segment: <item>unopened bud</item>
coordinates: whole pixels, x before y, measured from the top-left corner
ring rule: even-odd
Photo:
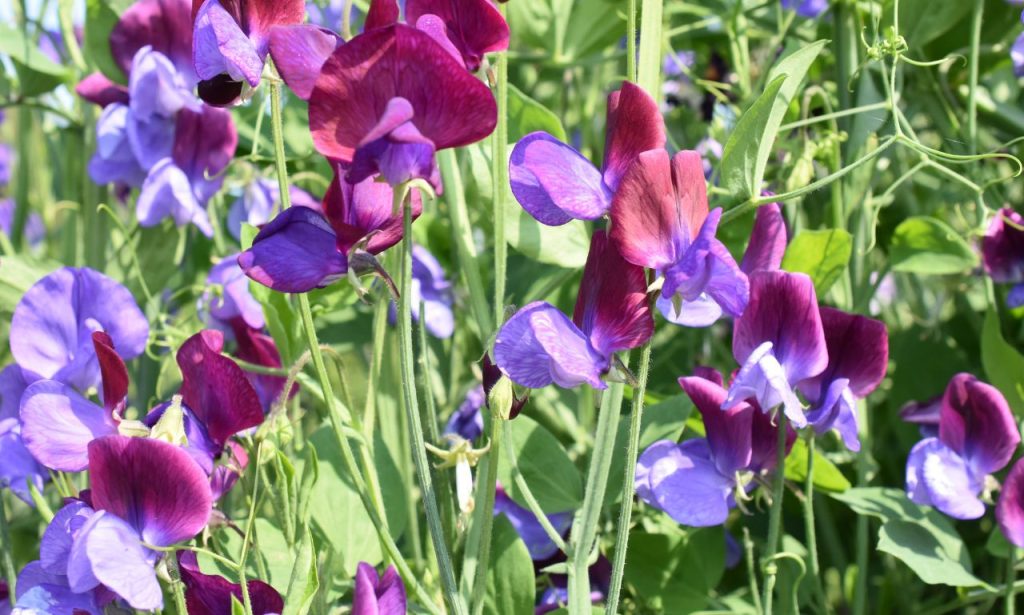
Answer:
[[[488,394],[488,405],[494,414],[502,420],[509,420],[514,402],[514,394],[511,381],[507,377],[502,376],[493,387]]]

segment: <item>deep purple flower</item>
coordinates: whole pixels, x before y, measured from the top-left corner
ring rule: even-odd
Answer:
[[[1024,548],[1024,458],[1016,462],[1002,484],[999,500],[996,506],[996,518],[1003,534],[1010,543],[1019,548]]]
[[[218,575],[208,575],[201,572],[195,553],[188,551],[179,551],[177,555],[181,579],[185,586],[185,598],[189,615],[232,615],[232,597],[242,602],[242,588],[240,584],[234,583]],[[283,612],[284,605],[283,598],[271,585],[259,580],[248,580],[247,585],[253,615],[276,615]]]
[[[456,50],[469,71],[474,72],[478,70],[486,53],[507,50],[509,43],[509,28],[503,16],[491,0],[406,0],[404,5],[406,22],[428,32],[435,31],[446,38]]]
[[[985,270],[995,283],[1013,284],[1007,299],[1010,308],[1024,305],[1024,217],[1009,208],[1001,208],[992,220],[982,240],[981,248]]]
[[[270,45],[270,31],[273,26],[300,24],[305,16],[305,6],[303,0],[192,0],[193,24],[192,54],[195,70],[200,80],[199,95],[208,103],[219,106],[225,106],[238,100],[245,84],[252,88],[258,87]]]
[[[368,256],[377,254],[398,243],[402,237],[402,217],[393,213],[393,189],[387,184],[369,177],[353,185],[343,179],[344,171],[339,168],[324,198],[323,214],[304,207],[292,207],[285,210],[260,230],[254,239],[252,247],[239,256],[238,263],[248,277],[279,292],[299,293],[326,286],[342,277],[351,269],[359,272]],[[422,210],[422,201],[414,191],[411,203],[413,216],[417,218]]]
[[[665,134],[662,119],[656,103],[643,89],[628,81],[608,97],[605,155],[602,169],[598,169],[573,148],[545,132],[534,132],[523,137],[514,148],[508,165],[512,192],[522,207],[541,223],[553,226],[565,224],[573,219],[593,220],[604,216],[612,206],[612,199],[631,162],[644,151],[664,148]]]
[[[960,373],[952,378],[945,392],[940,412],[938,436],[924,439],[913,448],[907,460],[906,475],[907,496],[915,503],[934,506],[947,515],[960,519],[974,519],[984,515],[985,505],[978,496],[984,490],[987,476],[1003,468],[1010,460],[1020,441],[1020,435],[1014,418],[1005,399],[997,389],[968,374]]]
[[[103,274],[90,269],[65,267],[47,275],[27,290],[14,311],[10,332],[10,346],[13,357],[21,368],[40,377],[59,381],[84,391],[99,384],[100,367],[96,359],[92,336],[93,331],[105,331],[122,356],[128,359],[136,357],[144,350],[149,332],[147,320],[126,288]]]
[[[641,153],[627,169],[612,201],[611,214],[612,226],[611,235],[625,259],[634,264],[656,270],[663,281],[661,297],[672,304],[671,321],[686,326],[709,326],[724,312],[735,317],[743,313],[749,298],[748,280],[726,248],[715,236],[721,213],[721,208],[708,213],[707,193],[700,155],[693,151],[681,151],[671,159],[663,149]]]
[[[351,183],[357,183],[377,172],[394,185],[415,178],[431,181],[441,191],[433,152],[476,142],[490,134],[496,123],[496,103],[488,87],[472,75],[429,35],[411,27],[396,24],[387,27],[371,29],[338,48],[325,63],[309,99],[309,120],[314,143],[319,152],[332,160],[352,166],[346,176]]]
[[[780,0],[783,9],[794,10],[802,17],[812,19],[819,17],[828,7],[828,0]]]
[[[702,375],[680,378],[679,383],[701,413],[707,437],[687,440],[681,443],[665,440],[651,445],[638,459],[635,482],[638,498],[664,511],[679,523],[692,526],[712,526],[724,523],[735,500],[737,489],[745,493],[751,475],[774,470],[777,427],[772,426],[770,418],[754,406],[742,401],[723,409],[726,399],[726,391],[717,372],[702,369]],[[788,446],[794,440],[790,436]]]
[[[781,404],[784,412],[794,426],[800,428],[807,424],[802,405],[795,392],[800,383],[821,374],[827,368],[829,356],[812,280],[805,274],[776,271],[756,271],[750,275],[750,303],[734,326],[733,355],[741,367],[730,387],[728,396],[723,407],[730,407],[742,400],[754,397],[764,411],[769,412]]]
[[[494,509],[494,515],[504,514],[525,544],[533,561],[545,560],[553,556],[558,552],[558,548],[548,535],[532,511],[519,505],[508,496],[503,488],[499,485],[496,490]],[[568,511],[546,515],[555,530],[564,535],[572,524],[573,512]]]
[[[740,264],[740,269],[748,275],[756,271],[774,271],[780,268],[788,244],[788,235],[785,221],[778,203],[768,203],[757,208],[750,239]]]
[[[273,368],[279,368],[283,366],[279,351],[273,339],[261,331],[247,325],[243,319],[239,318],[232,321],[231,325],[236,342],[235,356],[239,359],[257,365]],[[278,400],[286,383],[286,377],[264,374],[259,374],[251,372],[245,372],[246,376],[255,389],[264,412],[269,412],[274,402]],[[298,389],[297,384],[289,394],[293,396]]]
[[[600,378],[609,371],[614,353],[642,345],[653,333],[653,322],[646,295],[646,279],[642,268],[626,262],[602,230],[593,235],[572,321],[548,302],[535,302],[523,307],[501,327],[494,342],[494,362],[514,383],[531,388],[540,388],[554,383],[564,388],[571,388],[585,383],[602,390],[607,386]]]
[[[465,398],[456,411],[449,417],[444,430],[445,435],[456,434],[466,440],[473,441],[482,435],[484,427],[483,415],[481,411],[486,405],[487,401],[483,385],[477,385],[467,392]]]
[[[453,335],[455,328],[451,284],[446,278],[445,273],[437,259],[424,247],[415,243],[412,252],[412,283],[411,308],[413,320],[418,322],[420,318],[420,305],[422,301],[425,312],[424,322],[428,332],[436,338],[445,339]],[[393,301],[390,306],[390,318],[394,321],[396,307]]]
[[[258,178],[243,187],[240,195],[232,204],[227,215],[227,230],[236,239],[240,239],[243,222],[258,227],[263,225],[271,220],[275,207],[279,207],[279,187],[277,181],[266,178]],[[289,195],[292,205],[308,207],[320,211],[320,205],[310,194],[303,190],[294,186],[289,186]]]
[[[886,326],[880,321],[822,306],[820,313],[829,359],[828,366],[821,374],[802,383],[800,388],[811,402],[811,408],[805,415],[818,434],[837,429],[848,449],[855,451],[860,450],[856,402],[871,393],[880,383],[886,372],[888,360],[888,338]]]
[[[33,211],[29,213],[23,231],[23,236],[28,245],[34,248],[40,245],[45,240],[46,229],[42,219],[38,213]],[[8,198],[4,199],[0,199],[0,231],[10,236],[13,228],[14,217],[16,205],[12,199]]]
[[[210,269],[206,282],[207,288],[199,302],[199,310],[207,324],[229,332],[235,319],[242,319],[245,324],[254,329],[262,329],[265,324],[262,305],[249,293],[249,280],[238,265],[238,254],[226,256]]]
[[[382,577],[374,567],[364,562],[360,562],[356,573],[352,607],[352,615],[406,615],[406,597],[404,585],[394,566],[389,566]]]

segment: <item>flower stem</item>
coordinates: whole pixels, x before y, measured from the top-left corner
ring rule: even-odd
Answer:
[[[755,608],[755,612],[759,614],[764,613],[758,586],[754,556],[754,543],[750,536],[750,532],[747,527],[743,527],[743,541],[745,558],[747,566],[747,572],[749,588],[751,593],[751,598]]]
[[[816,440],[812,432],[807,436],[807,464],[804,499],[803,504],[807,547],[809,554],[808,573],[812,578],[815,592],[823,613],[829,613],[830,609],[820,575],[819,561],[817,545],[814,512],[814,461]]]
[[[778,547],[781,526],[782,508],[784,492],[784,469],[786,453],[787,429],[787,418],[784,412],[779,410],[777,414],[778,420],[778,430],[775,473],[769,522],[768,536],[764,551],[763,562],[765,578],[762,599],[765,615],[773,614],[773,595],[777,574],[777,565],[774,560]]]
[[[171,579],[171,590],[175,605],[176,611],[178,615],[188,615],[188,610],[186,604],[184,585],[182,581],[177,557],[177,553],[172,551],[167,553],[165,557],[168,572]]]
[[[403,224],[402,257],[398,324],[399,334],[399,350],[404,405],[408,421],[411,448],[426,515],[427,523],[439,568],[442,590],[449,607],[454,614],[461,615],[467,613],[456,583],[452,563],[446,544],[426,449],[416,389],[415,365],[412,332],[412,213],[411,204],[406,205],[407,186],[399,186],[394,189],[394,205],[402,208]]]
[[[501,447],[503,436],[508,430],[505,420],[499,416],[497,409],[493,409],[491,419],[491,445],[485,481],[477,487],[483,490],[484,500],[481,515],[475,519],[479,524],[480,530],[474,581],[471,597],[472,613],[478,615],[482,613],[486,589],[486,583],[490,557],[496,487]]]
[[[507,147],[508,141],[508,119],[507,115],[508,83],[508,62],[507,53],[499,53],[497,59],[497,81],[495,91],[498,112],[496,127],[492,137],[492,156],[494,247],[495,282],[494,287],[494,321],[498,326],[504,321],[504,302],[506,287],[507,247],[505,228],[506,189],[509,184]],[[499,4],[502,15],[506,10],[504,4]],[[489,537],[484,537],[484,541],[489,541]]]
[[[634,497],[635,468],[639,451],[639,443],[644,405],[652,348],[652,341],[648,340],[641,352],[640,365],[637,377],[637,386],[633,389],[632,409],[620,506],[611,582],[606,603],[606,615],[615,615],[618,611],[618,603],[623,577],[629,537]]]
[[[1005,592],[1005,601],[1004,603],[1006,615],[1013,615],[1015,612],[1015,571],[1017,547],[1011,543],[1009,550],[1009,555],[1007,565],[1007,576]]]
[[[261,472],[257,471],[254,475],[247,521],[241,549],[239,556],[238,576],[246,615],[253,615],[252,603],[248,587],[248,581],[246,575],[246,570],[249,547],[251,543],[254,529],[259,487]],[[255,467],[260,468],[262,461],[262,446],[258,444],[255,457]]]
[[[0,491],[0,551],[2,551],[3,563],[3,572],[8,586],[9,596],[12,605],[13,605],[15,596],[16,574],[12,554],[13,546],[11,541],[7,516],[6,500],[4,494]]]

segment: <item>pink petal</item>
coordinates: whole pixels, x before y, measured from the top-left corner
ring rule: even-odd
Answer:
[[[666,140],[664,125],[658,105],[644,89],[626,80],[620,89],[613,92],[608,96],[606,138],[603,174],[604,182],[613,193],[617,188],[622,176],[633,161],[642,153],[649,150],[658,150],[664,148]]]
[[[1005,398],[996,388],[966,373],[959,373],[952,378],[946,389],[940,413],[939,428],[939,439],[971,464],[972,470],[982,476],[1000,470],[1010,461],[1021,439],[1016,422]]]
[[[776,270],[780,268],[786,249],[788,240],[785,222],[778,203],[771,203],[758,207],[750,239],[740,267],[743,272],[749,274],[757,270]]]
[[[323,65],[333,52],[342,42],[339,36],[326,29],[307,24],[285,26],[275,26],[269,31],[270,54],[282,78],[291,90],[301,99],[308,100]]]
[[[75,88],[75,92],[84,99],[102,107],[115,103],[128,104],[129,100],[127,87],[120,84],[115,83],[101,73],[95,72],[82,79]]]
[[[484,54],[507,49],[509,44],[509,28],[504,18],[495,5],[489,0],[407,0],[405,7],[406,19],[408,23],[417,23],[422,16],[432,14],[442,19],[448,31],[448,37],[461,53],[468,70],[474,72],[480,67]]]

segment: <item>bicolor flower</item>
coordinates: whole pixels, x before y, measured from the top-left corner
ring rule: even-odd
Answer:
[[[613,206],[613,198],[632,161],[644,151],[663,149],[666,140],[663,122],[657,104],[643,89],[628,81],[608,97],[605,154],[602,168],[598,169],[572,147],[545,132],[534,132],[523,137],[514,147],[509,164],[509,176],[513,194],[522,207],[541,223],[552,226],[564,225],[573,219],[594,220],[606,215]]]
[[[828,7],[828,0],[780,0],[783,8],[789,10],[795,10],[797,14],[804,18],[813,19],[819,17]]]
[[[245,85],[253,89],[259,85],[270,46],[270,31],[274,26],[300,24],[305,16],[305,6],[303,0],[193,0],[193,23],[192,56],[195,70],[199,78],[199,92],[204,101],[217,106],[225,106],[236,102],[241,96]]]
[[[933,506],[949,516],[960,519],[975,519],[984,515],[985,505],[979,495],[987,491],[988,476],[1006,466],[1020,442],[1020,434],[1007,402],[996,388],[979,380],[970,374],[960,373],[952,378],[942,399],[937,437],[926,438],[915,445],[908,458],[906,469],[906,489],[908,497],[916,503]]]
[[[715,526],[725,522],[738,494],[744,498],[753,475],[773,470],[775,466],[778,428],[772,425],[770,418],[754,405],[743,401],[728,406],[720,374],[712,370],[701,370],[700,375],[680,378],[679,383],[701,413],[707,437],[687,440],[681,443],[665,440],[652,444],[638,459],[635,481],[636,491],[641,500],[665,512],[679,523],[691,526]],[[788,434],[787,448],[796,437]]]
[[[521,506],[509,497],[503,488],[499,485],[496,489],[494,509],[494,515],[504,515],[522,539],[534,561],[542,561],[552,557],[558,552],[558,547],[549,537],[534,513],[530,510]],[[562,535],[569,531],[573,518],[573,511],[567,511],[546,515],[553,528]]]
[[[277,181],[266,178],[258,178],[243,187],[240,196],[234,201],[229,209],[227,217],[227,230],[236,239],[241,239],[241,233],[243,222],[258,227],[263,225],[271,220],[275,208],[279,208],[279,187]],[[289,197],[292,205],[306,207],[319,211],[322,205],[307,192],[295,186],[289,186]]]
[[[1018,548],[1024,548],[1024,460],[1018,460],[1014,465],[1003,482],[995,513],[998,524],[1005,538],[1012,544]]]
[[[130,120],[127,124],[127,133],[129,144],[140,166],[145,169],[150,169],[162,159],[170,157],[175,144],[176,119],[180,111],[188,109],[196,113],[202,113],[202,104],[192,93],[192,85],[186,77],[177,72],[170,60],[161,53],[147,46],[140,49],[135,55],[129,75],[129,98]]]
[[[185,586],[185,599],[189,615],[232,615],[232,597],[242,603],[243,597],[241,585],[230,581],[219,575],[208,575],[201,572],[195,553],[190,551],[178,551],[177,556],[181,579]],[[284,604],[282,597],[273,587],[262,581],[253,579],[246,582],[253,615],[276,615],[283,612]]]
[[[212,497],[206,475],[181,448],[157,440],[113,435],[98,439],[89,445],[90,492],[88,502],[72,501],[56,515],[44,534],[39,564],[43,572],[65,582],[72,593],[82,595],[104,587],[136,610],[155,610],[163,607],[163,596],[154,566],[162,555],[148,546],[166,547],[192,539],[206,526],[212,509]]]
[[[982,240],[981,248],[985,270],[995,283],[1013,284],[1006,299],[1010,307],[1018,307],[1024,304],[1024,217],[1011,209],[1003,207],[992,220]]]
[[[611,212],[611,237],[626,260],[636,265],[654,269],[662,280],[661,297],[672,304],[671,322],[688,326],[708,326],[717,320],[723,312],[735,317],[743,313],[749,298],[748,281],[726,247],[714,237],[722,213],[720,208],[709,213],[705,181],[700,155],[693,151],[680,151],[672,158],[662,149],[643,152],[627,168],[612,201]]]
[[[819,435],[834,428],[838,431],[848,449],[855,452],[860,449],[856,403],[871,393],[880,383],[886,372],[888,360],[888,336],[885,324],[877,320],[822,306],[820,313],[827,348],[828,366],[821,374],[802,383],[800,388],[811,402],[811,409],[805,414],[808,421]]]
[[[402,216],[392,211],[393,188],[370,177],[352,185],[343,178],[343,169],[339,169],[323,200],[323,214],[305,207],[292,207],[285,210],[260,230],[254,239],[252,247],[239,255],[238,264],[249,278],[279,292],[299,293],[326,286],[342,277],[351,270],[358,272],[375,265],[375,259],[368,258],[398,243],[402,237]],[[417,218],[422,209],[422,201],[414,190],[412,197],[413,216]]]
[[[496,103],[488,87],[472,75],[428,34],[401,24],[367,30],[338,48],[324,64],[309,99],[310,128],[315,146],[321,154],[348,167],[346,178],[354,185],[377,173],[394,186],[417,178],[430,182],[440,192],[440,181],[434,158],[435,151],[475,143],[491,133],[496,123]]]
[[[455,328],[455,322],[451,284],[446,278],[445,273],[437,259],[424,247],[415,243],[412,250],[412,282],[411,309],[413,321],[420,322],[420,303],[422,302],[424,311],[423,322],[429,333],[436,338],[445,339],[453,335]],[[396,315],[396,304],[391,302],[389,316],[393,323]]]
[[[394,566],[389,566],[383,575],[379,575],[374,567],[364,562],[360,562],[356,573],[352,607],[352,615],[406,615],[406,597],[404,585]]]
[[[754,398],[766,413],[781,405],[786,416],[797,429],[808,424],[802,404],[796,394],[797,387],[803,382],[819,375],[826,369],[829,360],[825,337],[813,283],[806,274],[777,271],[757,271],[750,275],[750,301],[743,315],[735,321],[733,337],[733,355],[741,367],[730,386],[723,408],[731,407],[743,400]]]
[[[494,363],[515,383],[528,388],[540,388],[554,383],[563,388],[572,388],[584,383],[598,389],[607,388],[601,377],[610,370],[614,353],[639,346],[653,335],[653,319],[647,302],[645,274],[642,268],[626,262],[602,230],[593,235],[572,321],[550,303],[538,301],[524,306],[505,323],[499,331],[494,342]]]

